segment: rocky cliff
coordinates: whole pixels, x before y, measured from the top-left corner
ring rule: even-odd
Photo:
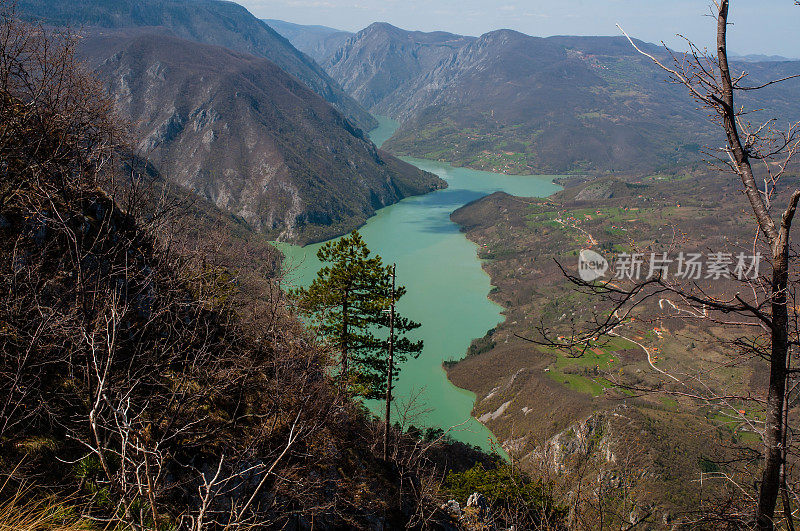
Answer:
[[[405,31],[386,24],[374,24],[349,39],[323,63],[332,76],[365,107],[400,120],[403,125],[385,147],[393,152],[443,160],[476,168],[511,173],[566,173],[650,171],[676,164],[690,164],[701,159],[700,149],[714,141],[707,118],[680,86],[666,82],[666,75],[647,58],[639,54],[624,37],[534,37],[510,30],[496,30],[475,38],[448,34]],[[778,90],[763,91],[758,109],[765,103],[783,120],[795,114],[789,99],[800,94],[800,82],[788,82]],[[747,63],[753,83],[784,77],[798,62]],[[665,49],[637,41],[638,47],[671,61]],[[753,119],[769,118],[754,114]]]
[[[373,117],[344,92],[338,84],[312,59],[296,49],[283,37],[240,5],[233,2],[213,0],[78,0],[67,2],[52,0],[22,0],[16,7],[26,18],[57,26],[69,26],[74,29],[99,28],[115,29],[137,27],[161,27],[184,39],[219,46],[269,59],[283,70],[299,79],[312,90],[339,110],[359,128],[368,130],[378,125]]]
[[[327,71],[361,104],[380,113],[403,117],[408,116],[413,110],[402,111],[405,106],[415,107],[414,102],[424,100],[426,94],[420,92],[420,79],[438,67],[441,63],[450,61],[462,47],[472,42],[474,38],[439,32],[427,33],[406,31],[386,23],[375,23],[350,38],[322,64]]]
[[[292,43],[294,47],[312,57],[317,63],[322,64],[330,55],[341,47],[347,39],[351,37],[353,33],[319,25],[302,25],[275,19],[263,19],[269,26]]]
[[[421,194],[445,185],[443,181],[376,149],[359,129],[299,81],[265,59],[183,39],[155,30],[123,30],[84,33],[79,49],[81,57],[94,67],[112,95],[119,110],[133,123],[135,141],[140,153],[152,160],[166,178],[192,190],[227,211],[243,218],[253,227],[268,236],[289,241],[305,242],[325,239],[357,227],[377,209],[414,194]]]

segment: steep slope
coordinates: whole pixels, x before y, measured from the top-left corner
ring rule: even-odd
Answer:
[[[68,40],[43,28],[20,23],[3,12],[0,17],[0,62],[5,68],[0,80],[0,406],[0,527],[4,529],[308,529],[399,529],[429,527],[452,529],[455,522],[441,510],[441,475],[478,464],[496,469],[498,460],[460,444],[420,439],[419,430],[404,434],[392,428],[388,458],[381,449],[382,426],[332,378],[330,351],[299,321],[280,286],[276,249],[203,202],[184,203],[185,192],[163,183],[151,165],[130,154],[125,128],[100,84],[74,58]],[[86,515],[82,525],[73,525],[74,515]]]
[[[312,57],[317,63],[321,64],[335,51],[342,46],[347,39],[351,37],[353,33],[324,26],[314,25],[302,25],[275,19],[263,19],[267,24],[290,42],[294,47]]]
[[[373,25],[351,38],[323,65],[353,97],[375,112],[398,118],[403,126],[385,146],[393,152],[446,160],[477,168],[516,173],[538,172],[649,171],[678,163],[699,161],[699,148],[710,141],[707,119],[680,87],[666,83],[665,75],[621,37],[533,37],[509,30],[492,31],[476,39],[406,31],[386,25]],[[791,82],[759,96],[768,98],[769,107],[777,110],[781,119],[790,117],[793,111],[791,100],[800,96],[800,83]],[[754,78],[782,77],[782,73],[800,67],[796,62],[748,63]],[[663,49],[641,42],[637,44],[651,53],[667,55]]]
[[[181,38],[216,45],[266,58],[275,63],[282,69],[299,79],[315,92],[331,103],[359,127],[365,130],[373,129],[378,123],[337,85],[317,63],[296,49],[284,38],[241,6],[233,2],[213,0],[77,0],[66,2],[56,0],[21,0],[16,7],[26,18],[44,21],[55,26],[119,28],[128,27],[165,27]]]
[[[564,274],[577,271],[578,251],[589,248],[608,258],[614,276],[614,256],[629,247],[667,253],[673,233],[684,235],[679,247],[686,252],[745,249],[753,243],[749,225],[741,223],[744,198],[735,177],[706,170],[692,174],[667,174],[630,183],[610,176],[561,191],[545,199],[523,199],[497,192],[456,210],[451,217],[475,244],[495,287],[489,298],[504,306],[505,321],[472,345],[465,359],[447,368],[449,379],[477,394],[473,412],[525,466],[538,467],[543,457],[560,477],[562,488],[572,482],[589,492],[589,483],[611,477],[625,485],[630,506],[646,507],[659,523],[692,511],[717,495],[695,487],[697,479],[712,468],[731,478],[740,473],[738,484],[752,486],[758,470],[739,467],[736,458],[762,445],[754,427],[742,419],[761,414],[761,406],[740,401],[732,413],[730,403],[698,400],[676,389],[684,389],[658,370],[680,377],[699,374],[705,391],[759,397],[767,395],[767,368],[762,361],[741,363],[732,357],[728,342],[740,337],[740,330],[701,319],[686,318],[663,302],[671,300],[681,304],[676,295],[665,294],[636,307],[632,318],[616,328],[614,337],[591,342],[588,351],[577,355],[525,341],[520,338],[541,338],[541,330],[561,337],[591,329],[589,315],[602,315],[609,300],[573,285]],[[738,282],[721,280],[704,283],[700,289],[713,294],[735,291]],[[789,189],[793,189],[799,179],[792,174]],[[783,193],[778,202],[785,202],[789,193]],[[708,488],[725,488],[724,482]]]
[[[252,227],[272,237],[299,242],[318,241],[355,228],[377,209],[408,196],[427,192],[444,185],[443,181],[379,151],[337,111],[294,78],[264,59],[147,30],[126,30],[113,32],[87,33],[82,39],[78,53],[95,68],[122,113],[133,122],[139,150],[154,162],[164,176],[247,221]]]
[[[340,82],[344,89],[363,105],[378,112],[395,111],[416,95],[410,88],[414,81],[431,71],[441,63],[450,59],[464,46],[473,41],[473,37],[465,37],[444,32],[423,33],[406,31],[385,23],[374,23],[349,39],[322,64],[327,71]]]
[[[390,145],[400,152],[416,152],[425,148],[429,156],[444,149],[458,163],[515,172],[573,172],[643,168],[685,161],[696,153],[700,138],[697,131],[702,118],[693,105],[683,112],[688,100],[678,88],[664,85],[662,75],[643,58],[630,51],[622,55],[610,53],[608,62],[584,52],[567,48],[556,41],[532,37],[508,30],[501,30],[487,34],[459,51],[456,57],[420,79],[415,86],[415,96],[406,106],[406,126]],[[433,136],[439,139],[430,145]]]

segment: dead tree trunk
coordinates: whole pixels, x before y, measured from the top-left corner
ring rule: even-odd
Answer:
[[[728,62],[726,37],[729,2],[724,0],[719,5],[717,24],[717,55],[720,77],[720,96],[712,95],[718,106],[731,155],[760,228],[766,236],[772,252],[771,319],[771,345],[769,386],[766,411],[765,443],[765,465],[760,486],[757,515],[759,529],[773,529],[773,518],[781,482],[781,472],[784,458],[783,445],[785,425],[784,407],[786,390],[786,371],[789,348],[789,321],[787,305],[787,289],[789,262],[789,234],[798,199],[798,192],[794,193],[787,208],[782,217],[780,228],[776,227],[762,194],[756,184],[748,152],[742,144],[736,120],[736,112],[734,101],[734,87]]]
[[[675,60],[675,68],[667,67],[653,55],[643,51],[628,37],[633,47],[671,75],[672,80],[685,86],[699,102],[715,114],[726,135],[727,145],[723,150],[722,162],[740,178],[758,226],[758,231],[769,246],[772,262],[772,275],[769,284],[768,314],[759,308],[743,304],[742,308],[752,312],[766,327],[769,337],[769,383],[766,404],[766,424],[763,440],[765,451],[764,469],[758,495],[756,517],[758,529],[769,530],[774,529],[774,514],[781,487],[785,453],[784,445],[787,422],[785,410],[787,387],[787,363],[790,352],[789,308],[787,304],[787,290],[790,264],[789,245],[790,229],[800,196],[800,190],[793,193],[778,225],[772,217],[769,199],[779,178],[799,147],[797,136],[798,124],[793,125],[783,137],[769,138],[773,133],[763,131],[767,124],[754,130],[749,124],[738,122],[743,110],[736,107],[733,95],[738,91],[752,91],[800,76],[796,74],[764,83],[759,86],[743,86],[742,81],[748,74],[731,75],[727,51],[727,37],[729,0],[719,0],[715,2],[717,9],[716,55],[712,58],[701,52],[690,42],[690,50],[683,61]],[[772,190],[759,190],[750,160],[765,161]],[[783,157],[776,175],[769,168],[769,161]]]
[[[789,233],[800,195],[799,191],[792,195],[790,203],[783,215],[777,238],[770,239],[773,255],[773,263],[771,311],[772,316],[770,368],[764,443],[766,448],[765,463],[759,494],[757,518],[759,529],[772,530],[774,513],[780,489],[785,456],[784,445],[786,425],[786,417],[784,409],[786,402],[787,359],[789,352],[789,320],[787,304],[787,289],[789,265]]]

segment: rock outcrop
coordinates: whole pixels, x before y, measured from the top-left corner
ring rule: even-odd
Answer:
[[[377,149],[358,128],[311,90],[266,59],[183,39],[153,30],[123,30],[115,32],[85,33],[79,48],[80,55],[93,67],[115,99],[117,109],[133,123],[134,140],[141,154],[151,160],[166,178],[193,191],[272,238],[304,243],[326,239],[359,227],[377,209],[411,195],[425,193],[444,186],[443,181]]]
[[[23,0],[17,3],[18,11],[27,18],[56,26],[69,26],[73,28],[104,28],[110,30],[139,27],[164,29],[179,37],[189,40],[218,46],[268,59],[290,75],[294,76],[318,95],[333,105],[355,125],[366,131],[378,125],[373,117],[359,105],[312,59],[296,49],[283,37],[237,3],[215,0],[76,0],[68,2],[57,0]]]

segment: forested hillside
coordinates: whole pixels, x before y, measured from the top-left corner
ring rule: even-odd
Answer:
[[[448,161],[473,168],[512,173],[574,173],[651,171],[681,164],[696,164],[703,158],[699,150],[711,140],[712,129],[691,99],[648,59],[637,52],[624,37],[534,37],[510,30],[496,30],[475,38],[438,32],[428,33],[408,31],[383,23],[375,23],[345,41],[338,50],[331,52],[322,64],[346,90],[371,111],[398,119],[403,126],[385,145],[391,152]],[[761,103],[771,108],[779,120],[788,120],[800,91],[800,82],[795,80],[778,88],[770,87],[759,95]],[[796,61],[733,64],[749,73],[752,86],[797,70]],[[668,49],[637,41],[641,49],[669,61]],[[741,101],[751,103],[746,93]]]
[[[458,518],[439,509],[445,499],[444,476],[479,463],[488,470],[497,470],[498,460],[437,435],[427,439],[417,430],[393,428],[389,458],[380,457],[381,426],[333,379],[330,353],[297,319],[282,289],[278,254],[262,238],[211,206],[197,202],[164,180],[125,145],[125,127],[102,88],[73,58],[71,41],[20,23],[3,10],[0,22],[0,424],[0,527],[11,529],[153,529],[308,528],[323,529],[458,526]]]
[[[305,242],[324,239],[352,230],[381,207],[444,185],[440,180],[380,151],[331,106],[268,60],[151,31],[128,30],[84,35],[78,49],[81,58],[88,60],[114,97],[116,108],[133,123],[138,152],[150,159],[164,176],[241,218],[257,231],[276,239]]]
[[[341,104],[351,99],[335,99],[334,82],[310,59],[239,6],[212,1],[195,4],[184,2],[155,2],[152,6],[104,0],[79,3],[70,11],[46,2],[25,2],[20,7],[20,15],[51,24],[70,24],[79,37],[78,55],[103,81],[122,117],[131,122],[132,140],[139,156],[149,159],[163,176],[243,220],[269,238],[300,243],[328,239],[358,227],[380,207],[445,186],[443,181],[376,149],[356,123],[372,124],[370,115],[365,123]],[[331,100],[345,115],[330,105]]]
[[[53,0],[23,0],[17,6],[21,16],[32,21],[40,21],[53,26],[69,26],[75,31],[88,28],[115,29],[137,27],[164,28],[181,38],[222,47],[268,59],[299,80],[338,109],[360,129],[369,130],[377,125],[373,117],[344,92],[317,63],[296,49],[284,38],[241,6],[233,2],[214,0],[79,0],[67,3]]]

